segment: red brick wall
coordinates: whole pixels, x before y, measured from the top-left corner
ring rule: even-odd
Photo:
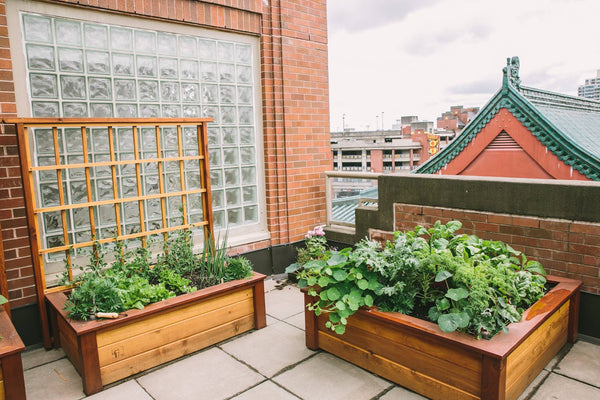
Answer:
[[[473,234],[483,239],[500,240],[523,252],[528,258],[538,260],[549,274],[568,277],[581,280],[583,284],[582,291],[594,294],[600,294],[600,224],[557,219],[543,219],[532,217],[455,209],[404,204],[394,204],[394,229],[402,231],[413,229],[417,225],[429,227],[439,219],[443,224],[451,220],[459,220],[464,225],[460,233]]]
[[[247,244],[233,251],[257,250],[273,245],[301,240],[308,229],[325,222],[325,207],[324,172],[331,169],[331,158],[329,142],[329,119],[326,14],[326,1],[246,0],[64,0],[51,2],[138,16],[182,23],[259,36],[261,49],[260,59],[261,71],[267,222],[271,240]],[[0,220],[6,260],[6,270],[12,308],[36,302],[35,290],[15,132],[12,126],[0,125]],[[5,0],[0,0],[0,109],[3,117],[17,116],[6,16]]]

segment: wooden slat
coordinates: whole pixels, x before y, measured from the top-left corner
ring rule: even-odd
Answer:
[[[91,395],[102,390],[102,383],[98,359],[98,356],[96,340],[96,333],[92,332],[78,337],[79,350],[79,354],[81,361],[81,368],[80,372],[82,377],[84,393],[88,395]]]
[[[214,241],[213,232],[214,224],[212,206],[212,195],[209,189],[211,184],[210,179],[210,170],[208,156],[208,141],[207,124],[204,124],[197,126],[198,146],[198,154],[204,156],[199,164],[201,185],[201,189],[206,189],[205,193],[202,197],[203,219],[208,222],[204,229],[204,237],[209,239],[211,241],[214,249]]]
[[[142,164],[146,163],[169,162],[175,162],[193,160],[201,160],[205,157],[203,156],[192,156],[170,157],[162,157],[149,159],[127,160],[117,160],[79,163],[41,166],[30,166],[29,171],[51,171],[58,170],[81,169],[88,167],[105,167]]]
[[[149,331],[153,331],[178,322],[179,321],[212,311],[233,304],[252,298],[252,289],[248,288],[237,292],[207,300],[200,303],[181,308],[165,313],[161,313],[153,317],[145,319],[138,324],[129,324],[122,327],[101,332],[97,336],[98,347],[103,347]]]
[[[68,358],[73,364],[77,371],[81,374],[81,361],[79,355],[79,346],[77,341],[77,337],[74,331],[70,328],[68,323],[63,318],[59,317],[56,321],[52,321],[57,323],[58,327],[60,344]]]
[[[253,316],[250,315],[198,334],[147,352],[131,358],[126,359],[121,362],[111,364],[101,369],[102,383],[105,385],[116,381],[161,364],[191,353],[214,344],[238,334],[245,332],[253,328],[254,324]]]
[[[203,124],[209,122],[213,122],[213,118],[3,118],[3,123],[8,124],[25,124],[37,127],[51,127],[55,125],[66,125],[79,127],[84,126],[129,126],[134,124],[138,126],[153,126],[157,125],[173,126],[177,124],[186,125],[192,125]]]
[[[517,348],[507,357],[507,373],[506,382],[507,392],[506,399],[516,399],[522,392],[535,378],[552,359],[567,341],[569,310],[569,303],[566,303],[550,317],[546,320],[542,326],[537,329]]]
[[[181,125],[177,125],[177,130],[178,155],[179,158],[183,157],[183,144],[182,129]],[[180,160],[178,163],[179,168],[180,182],[180,189],[183,193],[186,190],[184,170],[184,161]],[[184,225],[188,223],[187,210],[187,204],[186,195],[182,194],[181,198],[182,206],[181,204],[182,209],[183,223]]]
[[[158,165],[159,191],[161,194],[165,193],[164,186],[164,182],[163,169],[164,161],[162,161],[157,163]],[[166,210],[166,202],[165,197],[160,197],[161,211],[161,217],[163,229],[167,227]],[[161,142],[160,127],[156,125],[155,129],[155,133],[157,152],[157,157],[160,157],[162,153]],[[167,241],[167,236],[166,232],[162,235],[165,242]]]
[[[99,365],[103,367],[111,364],[166,345],[214,328],[228,323],[234,320],[253,315],[252,298],[246,300],[188,318],[182,319],[174,323],[156,329],[148,330],[145,325],[145,321],[139,322],[141,331],[138,335],[128,337],[124,340],[106,345],[98,348]]]
[[[111,167],[111,177],[113,188],[113,196],[115,213],[115,217],[116,231],[117,237],[122,237],[122,232],[120,210],[120,203],[118,202],[119,196],[119,192],[118,188],[117,179],[116,165],[112,164]],[[108,126],[108,133],[109,149],[111,163],[115,161],[114,134],[113,126]]]
[[[319,345],[322,349],[363,368],[421,394],[433,399],[463,399],[474,400],[478,397],[453,387],[441,381],[430,378],[423,374],[384,358],[379,355],[370,353],[330,335],[319,332]]]

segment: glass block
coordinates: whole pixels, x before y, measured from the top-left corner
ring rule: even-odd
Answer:
[[[86,86],[85,77],[81,76],[66,76],[64,75],[60,77],[62,98],[67,99],[86,99]]]
[[[239,132],[240,130],[240,143],[243,144],[254,144],[255,140],[254,129],[251,127],[240,127]]]
[[[185,160],[184,162],[184,166],[185,170],[190,171],[199,171],[199,165],[200,165],[198,160]],[[196,150],[192,149],[190,150],[184,150],[184,156],[197,156],[198,154],[197,148]]]
[[[160,85],[161,100],[164,102],[179,102],[179,86],[178,82],[161,82]]]
[[[186,190],[192,190],[199,189],[201,188],[200,179],[200,175],[198,171],[188,171],[185,173],[186,179]]]
[[[241,44],[236,44],[235,47],[235,51],[236,61],[237,63],[250,64],[251,62],[251,48],[249,45]]]
[[[196,212],[198,213],[193,213],[189,214],[188,219],[189,223],[198,223],[203,222],[203,216],[201,212]],[[194,234],[195,238],[197,236],[196,233],[196,232],[201,230],[200,229],[198,226],[196,229],[193,229]]]
[[[238,103],[244,104],[248,104],[252,103],[253,98],[252,95],[252,88],[248,86],[238,86],[237,90],[238,98]]]
[[[44,228],[44,233],[50,233],[58,231],[62,231],[63,228],[61,212],[59,211],[54,211],[52,212],[47,212],[43,214]]]
[[[198,84],[192,83],[182,83],[181,86],[181,93],[182,101],[185,102],[198,102],[199,100],[199,88]]]
[[[57,98],[58,94],[57,79],[55,75],[43,74],[37,74],[31,73],[30,76],[31,96],[35,98]]]
[[[134,164],[124,164],[120,166],[119,167],[119,171],[122,176],[127,175],[133,175],[136,173],[135,166]],[[127,161],[134,160],[134,157],[135,158],[133,153],[120,153],[119,156],[119,160],[123,161]]]
[[[236,117],[236,108],[234,107],[221,107],[221,123],[224,124],[234,124],[237,122]]]
[[[172,79],[178,79],[178,73],[177,60],[172,58],[168,58],[160,57],[159,60],[159,70],[161,78]]]
[[[80,22],[59,19],[55,19],[54,21],[56,36],[56,40],[58,44],[63,45],[77,46],[77,47],[81,46],[82,42],[81,37],[81,26]]]
[[[204,84],[202,86],[202,99],[203,103],[217,103],[218,99],[218,86],[216,85]]]
[[[131,51],[133,48],[133,34],[132,30],[114,26],[110,28],[111,50]]]
[[[126,202],[124,203],[123,204],[123,208],[122,212],[124,220],[129,222],[130,221],[134,221],[139,220],[139,206],[137,202]]]
[[[253,167],[245,167],[241,168],[242,174],[242,183],[246,185],[248,184],[252,184],[256,183],[256,167],[252,166]]]
[[[179,36],[179,51],[180,57],[197,58],[197,45],[195,37],[183,36]]]
[[[240,208],[232,208],[234,209],[229,209],[227,210],[227,214],[228,224],[231,226],[239,225],[243,223],[242,213],[242,209]]]
[[[91,138],[93,146],[94,152],[108,152],[109,150],[108,130],[103,128],[93,128],[91,131]]]
[[[220,145],[221,141],[220,137],[219,128],[215,127],[210,127],[209,125],[207,132],[208,140],[208,144],[212,146],[213,145],[217,146]]]
[[[204,39],[198,39],[198,45],[199,55],[200,59],[209,59],[213,60],[216,59],[216,41],[212,40]]]
[[[92,235],[91,235],[89,230],[85,230],[87,231],[81,231],[75,232],[75,243],[82,243],[91,242],[92,240]]]
[[[111,168],[108,166],[99,166],[93,168],[94,172],[94,176],[100,177],[101,176],[107,176],[111,175]],[[98,163],[101,162],[105,162],[110,161],[110,155],[108,154],[95,154],[94,157],[94,162]]]
[[[192,149],[196,150],[195,154],[197,154],[198,144],[198,139],[197,128],[192,126],[184,126],[183,129],[183,147],[186,149]]]
[[[51,129],[35,129],[34,133],[36,149],[37,153],[42,154],[46,153],[50,154],[54,154],[54,146],[53,133]],[[58,134],[60,135],[60,130]],[[50,163],[46,165],[51,165]],[[59,142],[61,141],[59,138]]]
[[[209,159],[211,168],[214,166],[220,166],[222,165],[221,158],[221,153],[220,149],[209,149]]]
[[[133,133],[132,129],[128,128],[118,128],[116,131],[117,140],[118,144],[118,151],[133,151],[134,147],[133,142]]]
[[[178,149],[177,134],[177,130],[172,127],[164,127],[161,129],[162,137],[162,149]],[[174,155],[177,156],[177,154]]]
[[[161,206],[160,199],[148,199],[146,202],[145,212],[146,211],[147,218],[152,219],[162,218],[161,217],[162,213],[161,212]]]
[[[238,185],[240,181],[240,176],[239,169],[237,168],[226,168],[225,170],[224,168],[225,184],[228,186],[234,185]]]
[[[64,237],[61,235],[52,235],[54,236],[50,236],[46,237],[46,248],[50,248],[59,247],[64,245]]]
[[[253,108],[251,107],[239,107],[239,124],[244,125],[252,125],[254,120],[253,112]]]
[[[187,202],[189,211],[193,212],[196,211],[201,211],[203,210],[202,199],[202,194],[191,194],[187,195]]]
[[[98,200],[110,200],[114,198],[113,185],[111,179],[97,179],[96,182],[97,189],[96,198]]]
[[[212,169],[212,166],[210,172],[211,183],[211,187],[214,188],[222,187],[223,185],[223,173],[221,169]]]
[[[116,236],[117,232],[116,228],[114,227],[108,227],[100,229],[100,238],[102,239],[113,238]]]
[[[201,74],[201,80],[204,82],[216,82],[217,80],[217,64],[215,63],[203,62],[200,64]]]
[[[82,153],[83,147],[81,134],[81,130],[76,128],[65,128],[64,132],[66,139],[65,139],[67,151],[70,153]],[[91,144],[92,143],[88,142],[88,150],[92,149],[91,148]],[[88,138],[89,141],[89,135]]]
[[[223,208],[225,204],[224,201],[224,192],[221,190],[216,190],[218,191],[213,191],[212,195],[213,207],[214,208]]]
[[[90,227],[89,210],[86,206],[85,208],[76,208],[72,210],[72,211],[74,226],[78,228],[85,227]]]
[[[160,108],[156,105],[146,105],[142,104],[144,105],[140,105],[140,117],[145,118],[158,118],[160,115]]]
[[[136,100],[136,89],[135,80],[123,79],[114,79],[114,94],[116,100]]]
[[[199,106],[183,106],[183,117],[187,118],[191,118],[200,117],[201,112]]]
[[[234,102],[235,94],[235,86],[231,86],[221,85],[219,86],[220,94],[220,103],[228,103],[230,104]]]
[[[198,81],[198,62],[190,60],[180,60],[180,79],[189,80],[193,80]]]
[[[141,77],[156,77],[158,72],[157,61],[157,57],[145,56],[137,56],[137,75]]]
[[[233,43],[222,42],[218,42],[218,57],[219,61],[226,61],[230,62],[234,61],[234,47]]]
[[[230,188],[225,190],[226,198],[226,203],[228,207],[231,206],[236,206],[241,204],[241,192],[240,188]]]
[[[144,182],[145,194],[149,195],[152,194],[156,194],[160,193],[159,186],[159,179],[158,175],[146,175],[143,180]]]
[[[175,161],[171,161],[169,162],[163,162],[164,168],[164,170],[169,171],[178,171],[179,169],[179,162]],[[172,152],[168,152],[166,155],[167,158],[170,158],[177,157],[177,153]]]
[[[155,174],[156,175],[158,171],[158,163],[154,162],[150,162],[152,163],[143,163],[142,165],[143,173],[147,175],[151,174]],[[147,153],[143,153],[147,156],[144,158],[156,158],[156,152],[149,152]]]
[[[88,117],[87,103],[68,103],[64,102],[63,105],[63,117]]]
[[[182,214],[181,210],[182,206],[182,201],[181,196],[174,196],[172,197],[168,197],[167,200],[167,205],[168,209],[167,213],[169,217],[180,217]],[[179,219],[178,223],[182,223],[181,219]]]
[[[224,210],[220,210],[222,211],[214,211],[213,214],[213,222],[215,226],[215,228],[219,229],[223,229],[226,228],[225,223],[225,214]]]
[[[28,44],[26,45],[27,61],[29,69],[34,70],[48,70],[53,71],[55,67],[54,49],[53,47],[37,45]]]
[[[243,201],[245,204],[250,203],[256,203],[257,201],[257,187],[255,186],[246,186],[242,188],[243,196]]]
[[[23,22],[24,36],[26,41],[34,41],[38,42],[51,43],[53,42],[53,38],[50,18],[35,15],[27,14],[23,14]]]
[[[112,83],[110,78],[103,78],[92,77],[88,78],[89,92],[89,96],[91,100],[112,100]]]
[[[233,64],[219,64],[219,82],[224,83],[232,83],[236,80],[234,80],[235,74],[235,68]]]
[[[136,197],[137,195],[137,182],[135,177],[126,177],[122,179],[122,189],[123,197]]]
[[[117,117],[126,118],[133,118],[137,117],[137,106],[134,104],[118,104],[117,103],[116,108]]]
[[[158,33],[158,50],[159,54],[164,55],[170,55],[177,56],[177,38],[175,35],[163,33]]]
[[[139,101],[158,101],[159,97],[158,96],[158,81],[140,80],[138,82],[139,97]]]
[[[221,129],[223,141],[224,146],[225,145],[234,145],[238,144],[238,139],[237,128],[235,127],[225,127]]]
[[[223,157],[224,165],[228,165],[229,166],[234,165],[238,165],[239,161],[239,153],[237,148],[224,148],[223,151]]]
[[[44,181],[57,182],[57,175],[55,170],[49,170],[45,171],[38,171],[40,181]],[[37,162],[38,166],[45,166],[56,165],[54,156],[49,156],[47,157],[38,157]]]
[[[252,68],[247,66],[237,66],[237,82],[240,83],[248,84],[252,82]]]
[[[213,118],[213,121],[216,122],[219,120],[219,108],[215,106],[204,106],[202,109],[202,117]]]
[[[107,26],[92,24],[84,24],[84,30],[85,44],[87,48],[108,49],[108,31]]]
[[[71,203],[79,204],[80,203],[84,203],[88,201],[87,194],[87,187],[85,181],[70,181],[70,199]]]
[[[241,147],[240,150],[241,163],[244,164],[255,164],[256,160],[254,147]]]
[[[68,175],[70,179],[85,179],[85,169],[83,168],[69,168],[68,171]],[[70,165],[75,164],[80,164],[84,163],[84,157],[79,155],[77,156],[68,156],[67,158],[68,162]]]
[[[136,30],[135,33],[135,46],[136,52],[141,53],[139,52],[146,53],[152,53],[152,54],[156,53],[156,32]]]
[[[116,224],[116,220],[115,209],[113,205],[99,205],[98,208],[99,219],[102,225]]]
[[[34,117],[56,117],[60,116],[59,113],[59,104],[56,102],[32,102],[32,109]]]
[[[90,51],[86,51],[86,57],[87,69],[88,73],[95,74],[109,74],[110,70],[109,53],[107,52]]]
[[[58,48],[58,53],[59,67],[60,71],[65,72],[83,72],[83,67],[84,63],[83,58],[83,50],[79,49],[63,48]]]
[[[141,134],[141,147],[145,150],[156,149],[156,136],[155,129],[151,128],[142,127],[140,130]],[[157,156],[155,151],[152,156],[153,158]]]
[[[160,220],[146,220],[146,228],[148,231],[152,231],[162,229],[162,221]]]
[[[181,115],[181,108],[180,106],[170,105],[163,105],[162,108],[162,116],[166,118],[179,118]]]
[[[169,193],[182,191],[180,178],[180,174],[178,173],[171,173],[166,175],[165,184],[165,188],[166,192],[171,192]]]
[[[109,118],[113,117],[113,105],[109,103],[90,103],[90,111],[91,117],[102,118]]]
[[[255,204],[250,206],[246,206],[243,208],[244,212],[244,223],[253,223],[258,222],[258,208]]]
[[[134,76],[134,61],[133,56],[129,54],[125,54],[113,53],[112,55],[113,73],[116,75],[127,75]]]

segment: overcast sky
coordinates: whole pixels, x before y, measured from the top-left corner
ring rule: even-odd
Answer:
[[[395,120],[405,115],[418,115],[420,119],[433,121],[453,105],[482,107],[501,86],[502,72],[507,57],[520,56],[520,76],[523,85],[573,95],[577,95],[577,86],[584,83],[584,79],[595,77],[600,65],[600,0],[327,0],[328,17],[331,130],[341,132],[344,113],[346,128],[374,129],[383,122],[385,129],[390,129]]]

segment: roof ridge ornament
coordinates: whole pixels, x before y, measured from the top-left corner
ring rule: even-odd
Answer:
[[[507,58],[507,66],[503,68],[503,87],[506,88],[509,84],[519,91],[521,82],[519,75],[520,62],[518,56],[514,56],[511,58]]]

